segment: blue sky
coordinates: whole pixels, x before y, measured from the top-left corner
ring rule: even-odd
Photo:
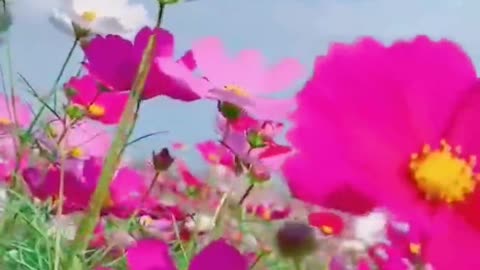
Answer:
[[[287,56],[297,58],[310,69],[315,56],[324,54],[333,41],[349,42],[361,36],[371,35],[388,43],[399,38],[408,38],[418,34],[426,34],[435,38],[445,37],[455,40],[464,46],[476,63],[480,63],[480,35],[478,10],[480,10],[480,1],[475,0],[291,0],[200,0],[174,6],[166,10],[163,26],[176,34],[178,54],[187,49],[193,40],[206,36],[220,36],[233,52],[245,48],[255,48],[261,50],[270,60],[275,61]],[[50,88],[72,41],[70,37],[59,31],[48,22],[48,13],[62,0],[13,0],[14,24],[10,35],[15,70],[22,73],[38,89],[45,92]],[[143,109],[136,136],[160,130],[169,130],[168,134],[149,138],[136,145],[132,152],[137,157],[147,154],[153,149],[175,141],[183,141],[189,143],[214,137],[213,126],[213,117],[216,105],[209,102],[198,102],[190,104],[184,104],[161,98],[147,101]],[[148,7],[153,21],[156,12],[156,0],[141,0]],[[68,71],[72,73],[77,69],[82,56],[78,50]],[[5,48],[0,47],[0,59],[5,59]],[[298,90],[292,89],[291,94]]]

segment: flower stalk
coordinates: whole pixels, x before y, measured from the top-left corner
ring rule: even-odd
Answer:
[[[72,249],[66,262],[67,269],[69,270],[75,256],[81,254],[88,246],[88,244],[99,218],[103,203],[107,197],[109,192],[109,187],[119,163],[120,159],[124,152],[125,146],[128,142],[129,136],[136,123],[135,111],[141,97],[152,62],[154,55],[154,50],[156,46],[156,37],[153,35],[149,38],[148,43],[143,55],[136,78],[133,84],[129,99],[121,118],[118,128],[107,156],[104,161],[103,169],[100,175],[96,189],[92,197],[87,213],[81,221],[72,245]]]

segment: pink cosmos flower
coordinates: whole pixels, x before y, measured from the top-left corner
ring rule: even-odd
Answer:
[[[263,96],[281,91],[293,86],[294,82],[302,77],[304,69],[299,62],[293,59],[286,59],[270,68],[266,67],[265,59],[257,50],[243,50],[235,57],[228,56],[222,43],[218,38],[211,37],[200,40],[193,45],[191,50],[196,68],[198,68],[203,77],[208,81],[208,85],[203,81],[196,79],[183,70],[173,67],[170,63],[163,61],[157,61],[158,67],[174,77],[190,78],[184,82],[203,91],[210,90],[207,97],[237,105],[256,118],[264,120],[276,120],[284,118],[292,109],[293,101],[289,99],[279,100],[263,98]]]
[[[157,42],[154,57],[170,63],[174,67],[184,69],[188,71],[192,65],[192,56],[188,53],[178,61],[173,61],[174,47],[174,38],[172,34],[166,30],[158,28],[153,29],[146,27],[138,32],[133,43],[116,35],[108,35],[105,37],[98,36],[92,40],[85,49],[85,53],[87,60],[86,67],[91,75],[93,76],[107,88],[114,91],[124,91],[131,90],[143,54],[151,35],[155,35]],[[159,95],[164,95],[176,99],[187,101],[199,100],[200,96],[196,91],[200,89],[193,89],[183,82],[181,77],[170,77],[165,73],[160,71],[156,65],[152,65],[148,75],[143,94],[143,99],[149,99]]]
[[[263,173],[270,174],[270,172],[279,170],[279,169],[287,157],[291,155],[292,152],[290,147],[278,144],[274,140],[279,133],[279,129],[281,125],[270,121],[259,121],[251,122],[247,125],[242,125],[242,128],[233,126],[227,121],[222,116],[217,119],[217,125],[218,133],[224,137],[222,140],[229,150],[232,152],[244,162],[251,163],[255,170]],[[251,149],[252,148],[249,142],[249,135],[254,133],[262,137],[262,141],[264,142],[264,146]]]
[[[171,259],[168,245],[161,241],[152,239],[145,239],[139,241],[127,250],[127,264],[129,270],[148,270],[152,269],[167,270],[176,270],[175,262]]]
[[[97,120],[105,124],[116,124],[119,122],[129,96],[125,93],[109,92],[106,90],[101,89],[94,78],[91,76],[87,75],[80,78],[73,77],[66,84],[64,88],[67,94],[73,104],[84,109],[87,116],[92,119]]]
[[[407,42],[398,42],[388,48],[370,38],[365,38],[352,45],[334,44],[327,56],[317,58],[313,75],[297,97],[298,108],[293,117],[295,126],[288,136],[298,153],[286,162],[283,170],[293,195],[305,201],[354,213],[365,213],[377,205],[388,209],[401,220],[409,221],[422,231],[428,231],[430,238],[423,248],[427,260],[437,269],[480,269],[480,261],[476,259],[480,238],[479,199],[478,176],[474,157],[480,155],[480,130],[476,122],[480,114],[480,87],[473,64],[466,54],[455,44],[446,40],[435,42],[423,36]],[[450,254],[463,254],[460,261]]]
[[[323,212],[313,212],[308,215],[308,221],[310,225],[317,228],[325,235],[332,235],[336,236],[341,234],[345,227],[345,225],[342,217],[335,213],[331,212],[321,211]]]
[[[145,210],[148,206],[153,208],[156,204],[147,194],[147,186],[142,176],[133,170],[127,167],[123,167],[118,170],[110,187],[110,197],[105,201],[104,208],[104,212],[112,214],[120,218],[128,218],[137,210]],[[79,211],[83,210],[87,208],[91,197],[97,185],[101,170],[101,159],[93,157],[86,160],[67,160],[64,170],[64,213]],[[41,200],[51,199],[56,200],[60,191],[61,170],[60,165],[52,165],[45,170],[33,167],[23,170],[23,176],[33,196]]]
[[[42,139],[42,141],[48,149],[58,150],[57,142],[60,140],[65,140],[65,150],[71,158],[82,159],[87,159],[92,156],[97,157],[104,157],[108,151],[111,143],[111,134],[106,131],[102,126],[92,121],[86,119],[75,123],[66,125],[60,120],[54,120],[50,121],[46,131],[46,138]]]
[[[8,180],[15,169],[19,164],[19,169],[21,169],[28,164],[28,153],[22,153],[22,159],[18,165],[17,162],[17,149],[18,141],[11,129],[16,122],[19,128],[27,128],[32,120],[32,113],[28,105],[24,104],[18,97],[14,98],[15,112],[15,118],[13,112],[13,107],[10,99],[5,96],[0,94],[0,181]]]
[[[20,99],[21,98],[15,97],[14,100],[14,104],[11,104],[11,99],[4,95],[0,93],[0,127],[13,124],[16,120],[19,128],[24,128],[28,127],[32,120],[33,114],[31,108]],[[15,115],[13,110],[15,107]]]
[[[224,147],[217,143],[213,141],[206,141],[197,144],[197,148],[200,153],[205,161],[206,161],[210,164],[215,165],[219,164],[228,167],[233,168],[235,164],[234,158],[233,154]]]
[[[247,270],[248,266],[247,259],[237,250],[233,247],[229,245],[223,240],[218,240],[211,243],[197,254],[190,263],[189,270],[223,270],[227,269],[232,270]],[[129,270],[151,270],[155,269],[162,270],[175,270],[177,269],[170,255],[168,245],[161,241],[152,239],[145,239],[139,241],[127,250],[127,264]]]

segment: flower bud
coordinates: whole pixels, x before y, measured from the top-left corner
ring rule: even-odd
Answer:
[[[70,105],[72,106],[68,106],[66,110],[66,113],[70,119],[74,120],[78,120],[82,119],[85,115],[85,113],[84,109],[76,105]]]
[[[153,152],[152,155],[152,160],[154,167],[156,171],[164,171],[168,170],[171,165],[173,164],[174,160],[174,159],[170,154],[168,149],[166,148],[162,148],[162,150],[158,153]]]
[[[279,251],[282,256],[292,258],[297,260],[302,258],[314,252],[317,246],[317,242],[316,240],[315,233],[311,227],[306,224],[298,222],[288,222],[283,225],[277,233],[276,238],[277,247]]]
[[[266,146],[266,143],[264,137],[260,133],[256,132],[249,132],[247,135],[247,139],[249,144],[252,149],[261,148]]]
[[[218,109],[221,114],[228,120],[230,121],[234,121],[240,118],[242,114],[242,109],[235,105],[227,102],[219,102]]]

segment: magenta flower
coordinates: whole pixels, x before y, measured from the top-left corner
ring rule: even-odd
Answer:
[[[84,109],[87,116],[92,119],[97,120],[105,124],[117,124],[119,121],[128,99],[128,94],[126,93],[108,92],[107,90],[101,89],[97,82],[92,76],[87,75],[80,78],[73,77],[64,87],[67,94],[73,104]]]
[[[147,186],[142,176],[135,171],[127,167],[123,167],[118,170],[110,187],[110,196],[104,203],[104,212],[112,214],[120,218],[128,218],[138,210],[139,212],[149,207],[159,206],[151,197],[147,196]],[[98,158],[92,157],[86,160],[68,160],[64,166],[64,212],[71,212],[83,210],[87,208],[91,197],[96,188],[101,171],[102,160]],[[61,170],[60,165],[52,165],[44,171],[34,167],[28,168],[23,171],[23,176],[33,196],[41,200],[53,199],[54,200],[59,199]]]
[[[228,244],[223,240],[219,240],[212,242],[195,256],[193,258],[190,264],[189,270],[201,270],[205,269],[216,270],[223,270],[227,269],[232,270],[244,270],[249,269],[246,257],[243,256],[237,249],[232,246]]]
[[[263,96],[285,90],[290,87],[303,76],[304,70],[301,64],[297,61],[293,59],[286,59],[277,64],[272,67],[266,68],[266,61],[258,51],[252,50],[246,50],[242,51],[235,57],[229,57],[222,43],[219,39],[211,37],[203,39],[195,43],[192,47],[192,53],[197,67],[201,73],[212,85],[212,92],[218,100],[224,101],[235,104],[242,108],[249,114],[261,120],[278,120],[284,118],[293,108],[293,101],[289,99],[278,100],[265,98]]]
[[[154,207],[159,204],[148,194],[148,186],[144,178],[139,172],[127,167],[124,167],[119,169],[110,187],[110,195],[112,203],[112,207],[108,210],[116,216],[122,218],[129,218],[137,210],[145,210],[151,207]]]
[[[63,213],[69,213],[85,209],[96,186],[97,175],[100,170],[94,171],[96,169],[92,159],[85,162],[77,160],[68,160],[64,172],[64,192]],[[59,165],[52,165],[47,168],[43,169],[32,167],[24,169],[23,174],[24,179],[32,195],[37,198],[43,201],[50,199],[55,201],[59,198],[60,190],[61,169]]]
[[[232,152],[243,161],[252,164],[256,169],[264,171],[267,173],[278,170],[283,164],[285,160],[292,152],[290,147],[277,144],[274,140],[280,133],[282,125],[278,123],[269,121],[259,121],[255,120],[254,122],[249,121],[249,125],[241,125],[241,127],[233,125],[222,117],[218,117],[217,120],[217,125],[218,133],[224,137],[223,142],[231,152]],[[262,147],[253,148],[249,142],[249,134],[251,134],[254,133],[259,136],[264,144]],[[242,121],[243,116],[240,120]]]
[[[85,53],[87,60],[86,66],[90,74],[93,76],[107,88],[113,91],[126,91],[131,90],[143,53],[147,45],[150,36],[155,35],[157,42],[155,53],[155,58],[170,62],[173,66],[188,69],[192,66],[192,61],[191,54],[187,54],[177,62],[173,61],[174,47],[174,38],[172,34],[166,30],[158,28],[153,29],[146,27],[138,32],[133,43],[116,35],[108,35],[105,37],[98,36],[92,40],[85,49]],[[200,95],[180,78],[176,77],[174,78],[167,75],[159,69],[156,65],[152,65],[145,86],[143,94],[143,99],[149,99],[159,95],[163,95],[184,101],[192,101],[200,98]]]
[[[233,168],[235,164],[234,157],[232,153],[227,149],[219,144],[213,141],[206,141],[197,144],[197,148],[204,160],[210,164],[215,165],[219,164],[229,168]]]
[[[127,250],[127,264],[129,270],[177,270],[174,262],[170,256],[169,247],[168,245],[161,241],[152,239],[147,239],[139,241]]]
[[[218,240],[211,243],[195,256],[190,263],[189,270],[239,270],[248,270],[248,265],[246,258],[237,250],[233,247],[229,245],[223,240]],[[145,239],[139,241],[127,250],[127,264],[129,270],[175,270],[177,269],[170,255],[168,245],[159,240],[149,239]]]
[[[476,122],[480,115],[480,86],[473,64],[467,55],[455,44],[446,40],[435,42],[423,36],[407,42],[399,42],[387,47],[368,37],[352,45],[337,44],[332,47],[327,56],[317,58],[313,75],[297,97],[298,108],[293,117],[295,126],[288,136],[294,147],[298,150],[297,154],[286,162],[283,171],[294,196],[305,201],[354,213],[366,213],[376,206],[390,210],[398,219],[407,221],[420,230],[430,234],[424,245],[425,258],[437,269],[480,269],[480,262],[476,257],[480,235],[478,170],[475,164],[475,157],[480,155],[480,130]],[[462,254],[462,259],[454,258],[450,254]]]
[[[19,144],[18,140],[11,130],[17,122],[19,128],[26,128],[30,125],[32,118],[32,113],[28,105],[24,104],[19,98],[14,98],[14,107],[11,103],[11,100],[4,95],[0,95],[0,181],[8,180],[18,164],[20,170],[28,164],[28,153],[24,152],[19,164],[17,161],[17,147]],[[13,107],[15,108],[15,115],[13,112]]]
[[[14,100],[14,104],[11,104],[11,99],[4,95],[0,94],[0,127],[14,124],[17,121],[18,126],[21,128],[27,128],[30,124],[32,120],[33,114],[31,108],[20,99],[21,98],[15,97]],[[15,108],[15,114],[13,109]]]

